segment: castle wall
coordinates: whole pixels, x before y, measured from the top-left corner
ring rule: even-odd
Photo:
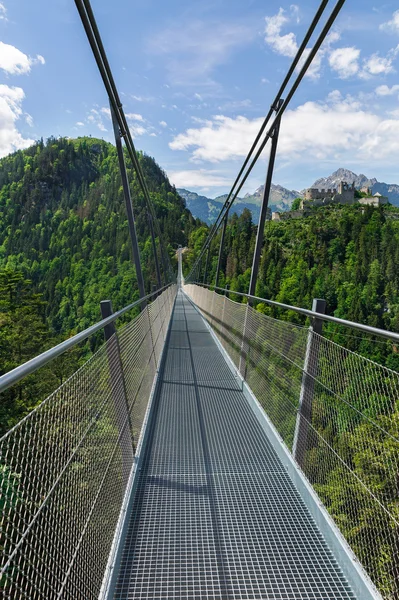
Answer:
[[[334,204],[338,204],[351,205],[355,204],[355,199],[353,190],[345,190],[340,194],[336,194],[333,199]]]
[[[310,188],[305,191],[305,200],[314,200],[322,198],[331,198],[336,194],[336,190],[334,189],[322,189],[320,190],[316,188]]]
[[[387,204],[388,202],[388,198],[383,196],[372,196],[374,197],[360,198],[359,197],[358,202],[362,205],[367,205],[376,207]]]
[[[290,211],[279,213],[281,212],[273,212],[272,215],[272,220],[275,221],[282,221],[294,218],[302,218],[304,215],[304,211],[300,210],[293,210],[295,211]]]

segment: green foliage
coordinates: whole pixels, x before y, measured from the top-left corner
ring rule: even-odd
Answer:
[[[17,152],[0,160],[0,267],[20,272],[32,281],[33,290],[43,294],[45,317],[53,332],[66,334],[83,329],[99,319],[99,301],[110,297],[116,310],[138,298],[135,270],[132,265],[132,254],[116,151],[114,146],[101,140],[86,138],[74,140],[50,138],[45,145],[42,141],[26,150]],[[172,243],[185,245],[196,223],[164,173],[150,157],[140,154],[139,158],[170,255],[175,261]],[[146,208],[135,174],[126,159],[135,215],[144,277],[149,292],[156,280]]]
[[[265,224],[265,239],[256,291],[258,296],[301,307],[311,308],[313,297],[326,298],[329,314],[393,331],[399,330],[399,272],[395,266],[399,261],[399,221],[390,217],[390,212],[383,208],[346,206],[342,207],[321,207],[314,216],[280,222],[270,221]],[[235,291],[247,292],[256,232],[249,213],[239,216],[233,215],[227,226],[220,281]],[[357,350],[368,357],[390,366],[399,365],[396,348],[391,344],[365,338],[361,341],[355,337],[347,338],[348,331],[331,324],[325,324],[325,333],[352,350]],[[212,255],[208,277],[209,282],[214,282],[220,238],[220,233],[211,246]],[[295,313],[262,308],[266,313],[276,317],[301,323],[305,320]]]
[[[294,199],[291,206],[291,210],[299,210],[302,199],[298,197]]]
[[[354,197],[360,199],[358,198],[369,197],[369,196],[370,195],[357,189],[355,189],[354,193]]]
[[[88,138],[74,140],[50,138],[47,143],[39,142],[26,150],[17,152],[0,160],[0,373],[5,373],[62,340],[100,320],[100,300],[111,298],[115,311],[138,299],[136,276],[133,265],[126,213],[115,146],[101,140]],[[3,394],[0,406],[0,436],[66,379],[102,340],[100,335],[92,337],[84,347],[64,355]],[[175,260],[174,244],[186,245],[189,237],[198,225],[165,174],[151,157],[140,154],[139,158],[171,260]],[[144,277],[149,293],[156,279],[146,207],[134,173],[127,158],[128,174],[130,183]]]
[[[16,273],[10,270],[0,270],[0,374],[7,372],[46,349],[51,339],[44,315],[45,304],[42,300],[41,294],[34,293],[32,289],[32,282],[25,279],[20,273]],[[48,369],[30,376],[26,380],[3,393],[0,405],[0,435],[6,431],[35,406],[38,400],[42,399],[45,392],[57,387],[57,377]]]

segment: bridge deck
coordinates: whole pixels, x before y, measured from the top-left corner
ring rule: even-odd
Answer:
[[[114,599],[216,598],[296,600],[303,599],[333,600],[355,598],[332,554],[267,438],[201,317],[184,296],[179,292],[174,312],[164,371],[147,451],[131,516]]]

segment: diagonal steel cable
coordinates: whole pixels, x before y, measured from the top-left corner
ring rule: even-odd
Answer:
[[[76,5],[104,84],[106,90],[120,128],[121,136],[124,138],[127,150],[136,172],[139,183],[149,212],[157,229],[161,248],[161,254],[164,266],[165,275],[170,272],[170,261],[169,256],[165,249],[165,244],[163,238],[143,172],[139,162],[136,150],[118,92],[101,37],[89,0],[75,0]]]
[[[253,144],[226,200],[220,211],[218,216],[187,278],[187,281],[194,272],[207,248],[216,234],[223,220],[229,211],[260,156],[267,142],[272,136],[276,124],[286,110],[296,91],[307,72],[313,60],[328,34],[344,4],[346,0],[338,0],[328,19],[306,59],[297,77],[287,95],[281,107],[276,114],[275,117],[250,164],[240,182],[237,189],[233,192],[260,139],[285,88],[290,78],[301,58],[308,42],[324,10],[325,6],[321,5],[305,37],[306,43],[302,43],[288,73],[281,87],[279,91],[280,95],[274,102],[257,135]]]

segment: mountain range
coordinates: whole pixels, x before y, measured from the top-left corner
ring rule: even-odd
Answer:
[[[190,210],[194,217],[199,218],[208,224],[212,224],[216,218],[227,197],[227,193],[212,199],[198,194],[185,189],[179,188],[177,191],[181,197],[185,199],[187,208]],[[246,194],[243,198],[237,197],[230,212],[232,213],[241,214],[246,207],[252,212],[254,222],[258,221],[261,202],[264,186],[260,186],[251,194]],[[300,195],[299,191],[289,190],[279,185],[272,184],[271,193],[271,198],[269,206],[272,211],[284,211],[289,210],[294,199]]]
[[[341,181],[345,181],[351,184],[354,183],[356,188],[371,187],[373,195],[377,192],[388,197],[390,203],[399,207],[399,185],[380,182],[375,178],[369,178],[363,174],[357,174],[345,168],[340,168],[328,176],[317,179],[310,187],[321,189],[336,188]],[[191,211],[194,217],[199,218],[209,224],[213,223],[227,197],[227,193],[212,199],[184,189],[177,189],[178,194],[185,199],[187,208]],[[290,190],[280,185],[272,184],[271,195],[269,206],[272,211],[289,211],[293,201],[296,197],[303,197],[304,191]],[[258,221],[261,202],[264,186],[260,186],[251,194],[247,194],[242,198],[237,197],[230,212],[240,215],[243,211],[247,207],[252,213],[254,222]]]

